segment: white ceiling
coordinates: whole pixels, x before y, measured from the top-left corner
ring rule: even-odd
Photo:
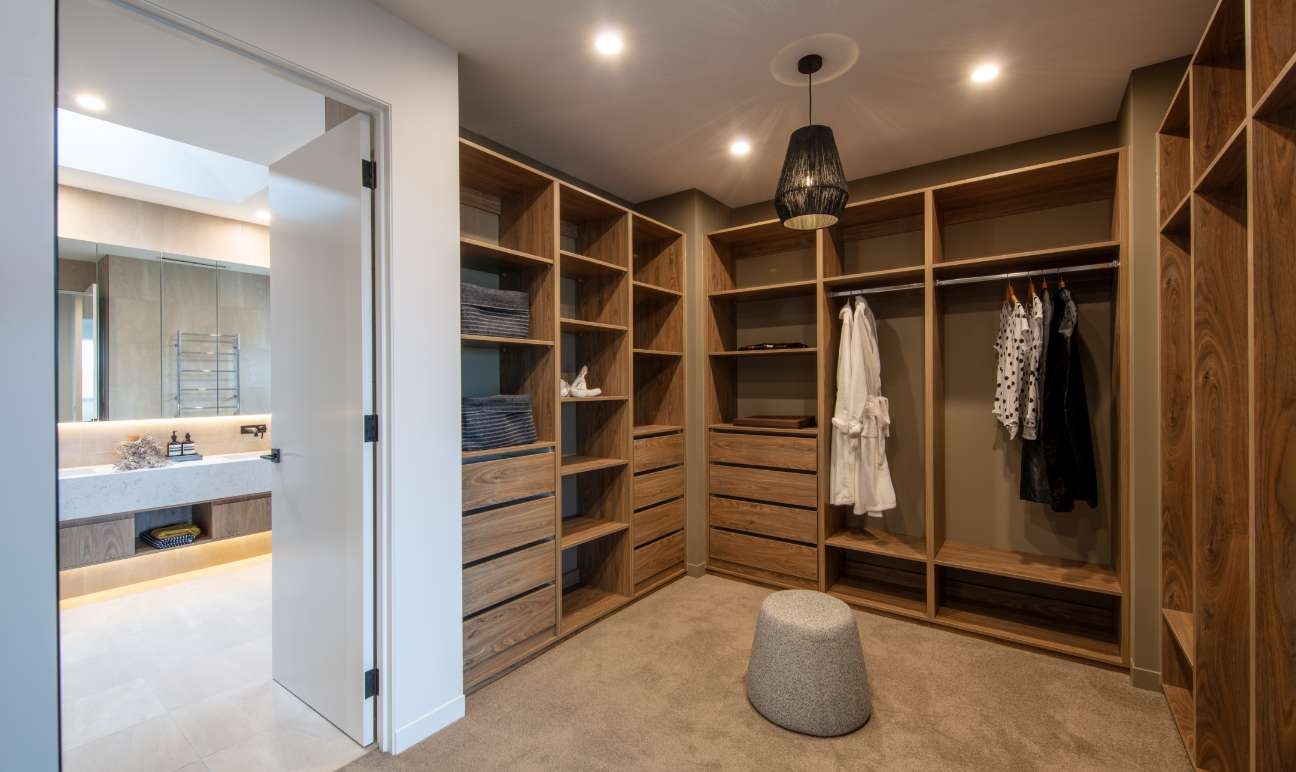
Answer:
[[[606,0],[371,0],[461,51],[461,123],[467,128],[634,202],[697,186],[732,207],[771,199],[789,133],[805,121],[805,89],[781,84],[770,75],[770,62],[783,46],[810,34],[845,33],[859,44],[859,61],[846,75],[815,89],[815,119],[834,128],[848,178],[853,179],[1115,119],[1130,70],[1191,53],[1216,0]],[[606,26],[624,31],[625,51],[615,62],[596,57],[589,45],[595,32]],[[967,78],[973,65],[990,58],[1002,64],[1003,75],[989,87],[974,87]],[[754,151],[745,159],[730,158],[726,147],[739,134],[751,140]]]

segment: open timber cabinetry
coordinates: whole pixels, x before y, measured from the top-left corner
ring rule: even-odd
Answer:
[[[1126,157],[1123,149],[1112,150],[851,204],[833,228],[804,234],[769,221],[712,232],[705,239],[708,365],[704,390],[708,455],[708,570],[778,587],[819,589],[855,605],[1115,666],[1128,665],[1126,509],[1126,360],[1128,350]],[[941,284],[946,279],[993,276],[1016,271],[1097,265],[1105,267],[1065,276],[1080,308],[1082,346],[1099,483],[1099,506],[1062,514],[1018,500],[1018,449],[1001,434],[991,411],[995,386],[995,341],[1004,282]],[[892,428],[887,450],[899,506],[885,516],[885,529],[865,530],[863,518],[828,502],[839,333],[840,289],[895,288],[866,297],[878,320],[883,392],[890,402]],[[815,415],[818,426],[804,429],[753,429],[734,426],[735,417],[760,414]],[[740,347],[760,342],[801,342],[805,348],[771,352],[743,352]]]
[[[464,668],[466,688],[480,686],[575,631],[684,574],[685,552],[684,334],[683,234],[470,141],[460,140],[462,281],[490,287],[526,291],[530,299],[530,329],[526,338],[463,335],[463,395],[526,394],[531,397],[536,443],[463,453]],[[561,397],[559,378],[572,382],[580,367],[588,365],[590,385],[603,390],[597,398]]]
[[[1195,768],[1213,770],[1296,770],[1296,662],[1292,631],[1296,626],[1296,526],[1292,496],[1296,473],[1288,462],[1296,402],[1296,318],[1291,300],[1296,294],[1296,8],[1289,0],[1224,0],[1218,4],[1158,132],[1159,298],[1161,378],[1161,537],[1162,677],[1164,694]]]

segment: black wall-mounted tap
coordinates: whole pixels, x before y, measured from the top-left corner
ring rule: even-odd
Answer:
[[[241,435],[252,435],[259,439],[264,437],[268,430],[267,424],[262,424],[244,425],[240,427],[240,431]]]

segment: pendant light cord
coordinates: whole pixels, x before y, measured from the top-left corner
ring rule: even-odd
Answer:
[[[808,83],[808,125],[813,125],[813,72],[809,73],[807,73]]]

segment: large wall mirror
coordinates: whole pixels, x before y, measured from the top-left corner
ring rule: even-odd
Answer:
[[[270,410],[269,269],[60,237],[58,304],[58,417],[60,422],[263,414]]]

